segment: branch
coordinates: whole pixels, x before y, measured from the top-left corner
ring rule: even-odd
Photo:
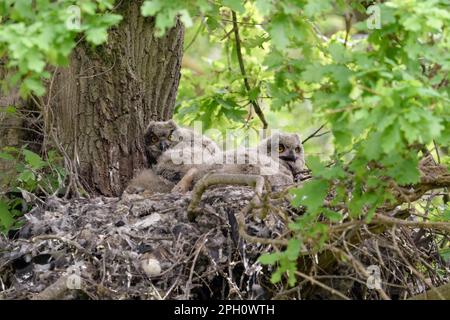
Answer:
[[[244,78],[244,84],[247,91],[248,92],[252,91],[251,90],[246,73],[241,49],[241,42],[239,34],[239,29],[238,25],[235,11],[232,11],[233,27],[235,37],[236,47],[237,56],[240,68],[241,73]],[[268,126],[267,122],[261,108],[256,100],[251,99],[250,101],[256,113],[260,119],[263,124],[263,128],[266,129]]]
[[[420,169],[421,175],[420,182],[410,187],[399,186],[392,182],[392,191],[397,200],[394,203],[386,205],[380,209],[387,211],[391,210],[403,203],[411,203],[421,198],[426,192],[430,190],[450,187],[450,174],[445,166],[434,164],[429,164],[432,158],[428,157],[420,161]]]
[[[345,28],[346,32],[345,36],[344,45],[346,48],[348,41],[349,35],[351,27],[352,17],[352,13],[347,14],[347,12],[344,16],[345,22]]]
[[[299,271],[294,272],[299,276],[306,279],[314,285],[317,285],[322,288],[329,291],[332,294],[338,296],[342,299],[346,300],[350,300],[349,298],[340,292],[331,287],[328,286],[321,282],[317,280],[313,277],[309,276],[306,274]]]
[[[188,219],[191,221],[195,220],[199,213],[197,207],[201,200],[202,195],[208,187],[215,185],[241,185],[254,186],[255,190],[255,196],[254,200],[256,201],[256,197],[260,198],[262,194],[264,185],[264,177],[257,175],[235,174],[212,174],[204,177],[196,183],[194,188],[192,192],[192,198],[187,210]]]
[[[436,288],[431,289],[421,294],[413,296],[408,300],[435,300],[442,299],[442,297],[447,300],[450,300],[450,283],[446,284]]]
[[[377,213],[373,216],[372,222],[377,222],[387,226],[398,225],[411,227],[416,228],[422,228],[442,230],[450,232],[450,223],[444,222],[435,222],[413,221],[408,221],[392,217]]]
[[[324,124],[322,125],[316,130],[302,141],[302,144],[304,144],[309,140],[312,138],[316,137],[316,136],[320,130],[327,124]],[[324,133],[320,135],[326,134]]]

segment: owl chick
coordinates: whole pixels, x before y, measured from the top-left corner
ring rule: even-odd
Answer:
[[[144,137],[144,149],[148,164],[150,168],[142,171],[131,181],[125,191],[128,193],[139,193],[152,194],[158,192],[162,193],[169,192],[172,188],[184,175],[193,166],[204,161],[210,163],[216,153],[220,152],[219,147],[211,139],[196,133],[190,129],[178,127],[172,119],[168,121],[151,121],[146,129]]]
[[[260,142],[258,149],[260,153],[265,154],[280,162],[280,164],[289,170],[294,177],[305,168],[304,149],[298,134],[292,133],[282,133],[276,133]]]
[[[155,174],[152,169],[144,169],[135,177],[129,182],[127,187],[124,192],[126,194],[140,194],[151,195],[155,193],[166,193],[171,191],[175,184]]]
[[[281,133],[277,133],[264,140],[254,149],[245,149],[245,148],[230,150],[218,156],[223,158],[224,162],[221,164],[213,164],[196,166],[194,171],[190,171],[183,179],[184,181],[176,186],[176,190],[187,191],[199,180],[208,173],[246,175],[261,175],[269,182],[272,187],[287,185],[294,183],[296,174],[304,168],[304,153],[300,138],[297,134]]]
[[[187,171],[193,167],[200,165],[213,163],[215,156],[220,153],[220,149],[215,142],[205,136],[199,134],[190,129],[178,127],[172,120],[164,122],[153,122],[149,124],[145,137],[145,141],[148,159],[157,159],[152,168],[156,174],[168,180],[176,183],[185,175]]]
[[[145,152],[149,166],[151,167],[159,162],[161,155],[169,150],[180,150],[192,148],[198,148],[204,150],[206,154],[212,156],[218,152],[220,152],[220,149],[215,142],[205,136],[199,134],[190,129],[179,127],[176,124],[172,119],[168,121],[151,121],[147,128],[144,136]],[[178,151],[175,155],[179,155]]]

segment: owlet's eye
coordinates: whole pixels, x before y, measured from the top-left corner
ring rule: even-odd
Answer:
[[[280,153],[284,152],[285,148],[283,145],[279,145],[278,148],[278,152]]]
[[[168,137],[169,142],[170,141],[173,141],[174,139],[173,133],[172,135],[171,133]]]
[[[151,142],[153,143],[157,143],[159,140],[157,136],[153,135],[151,138]]]
[[[296,147],[295,150],[296,153],[300,153],[301,149],[300,147]]]

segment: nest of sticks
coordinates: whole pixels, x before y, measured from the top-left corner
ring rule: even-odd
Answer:
[[[292,208],[284,191],[265,193],[262,200],[255,204],[255,189],[247,186],[216,186],[199,192],[158,194],[146,198],[138,196],[131,199],[97,197],[89,199],[82,198],[69,200],[53,197],[42,199],[26,196],[33,209],[24,216],[24,224],[20,229],[0,237],[0,299],[406,299],[427,291],[437,298],[449,298],[441,288],[447,286],[450,267],[439,252],[447,244],[450,225],[444,222],[430,222],[417,216],[413,206],[403,203],[417,199],[411,189],[395,189],[400,203],[376,213],[369,225],[363,220],[351,220],[330,225],[329,238],[321,251],[305,250],[298,259],[297,284],[293,287],[288,286],[286,279],[274,284],[270,281],[274,266],[262,266],[257,259],[262,254],[283,249],[291,232],[287,225],[305,212],[303,208]],[[424,203],[429,203],[449,181],[448,172],[440,170],[434,177],[431,169],[423,174],[421,184],[414,188]],[[201,201],[196,204],[196,220],[188,219],[192,199],[199,196]],[[375,276],[382,280],[380,286],[371,287],[368,283]]]

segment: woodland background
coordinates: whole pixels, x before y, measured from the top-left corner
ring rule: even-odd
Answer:
[[[449,165],[448,145],[449,139],[450,2],[446,0],[338,1],[321,0],[243,1],[239,0],[145,1],[80,0],[76,1],[4,0],[0,2],[0,76],[2,87],[0,98],[0,230],[5,236],[24,225],[23,215],[33,207],[29,198],[47,199],[50,195],[68,199],[99,196],[118,197],[129,180],[143,166],[142,133],[149,120],[175,118],[179,124],[188,126],[200,120],[204,130],[239,128],[250,131],[266,127],[299,133],[305,139],[308,172],[300,185],[290,190],[292,207],[303,210],[288,226],[275,249],[260,258],[262,264],[275,266],[271,281],[294,289],[301,279],[311,282],[318,271],[311,269],[305,274],[300,261],[306,248],[312,257],[330,249],[341,261],[353,261],[348,250],[339,244],[332,250],[347,228],[353,233],[365,233],[370,240],[374,226],[382,236],[389,228],[389,243],[407,231],[411,247],[394,245],[396,256],[404,266],[399,277],[407,292],[397,297],[404,298],[448,282],[450,211],[448,207]],[[381,289],[375,298],[393,297]],[[360,265],[361,280],[369,277]],[[78,12],[81,18],[80,28],[76,26]],[[420,243],[427,239],[427,251]],[[385,273],[395,274],[387,267]]]

